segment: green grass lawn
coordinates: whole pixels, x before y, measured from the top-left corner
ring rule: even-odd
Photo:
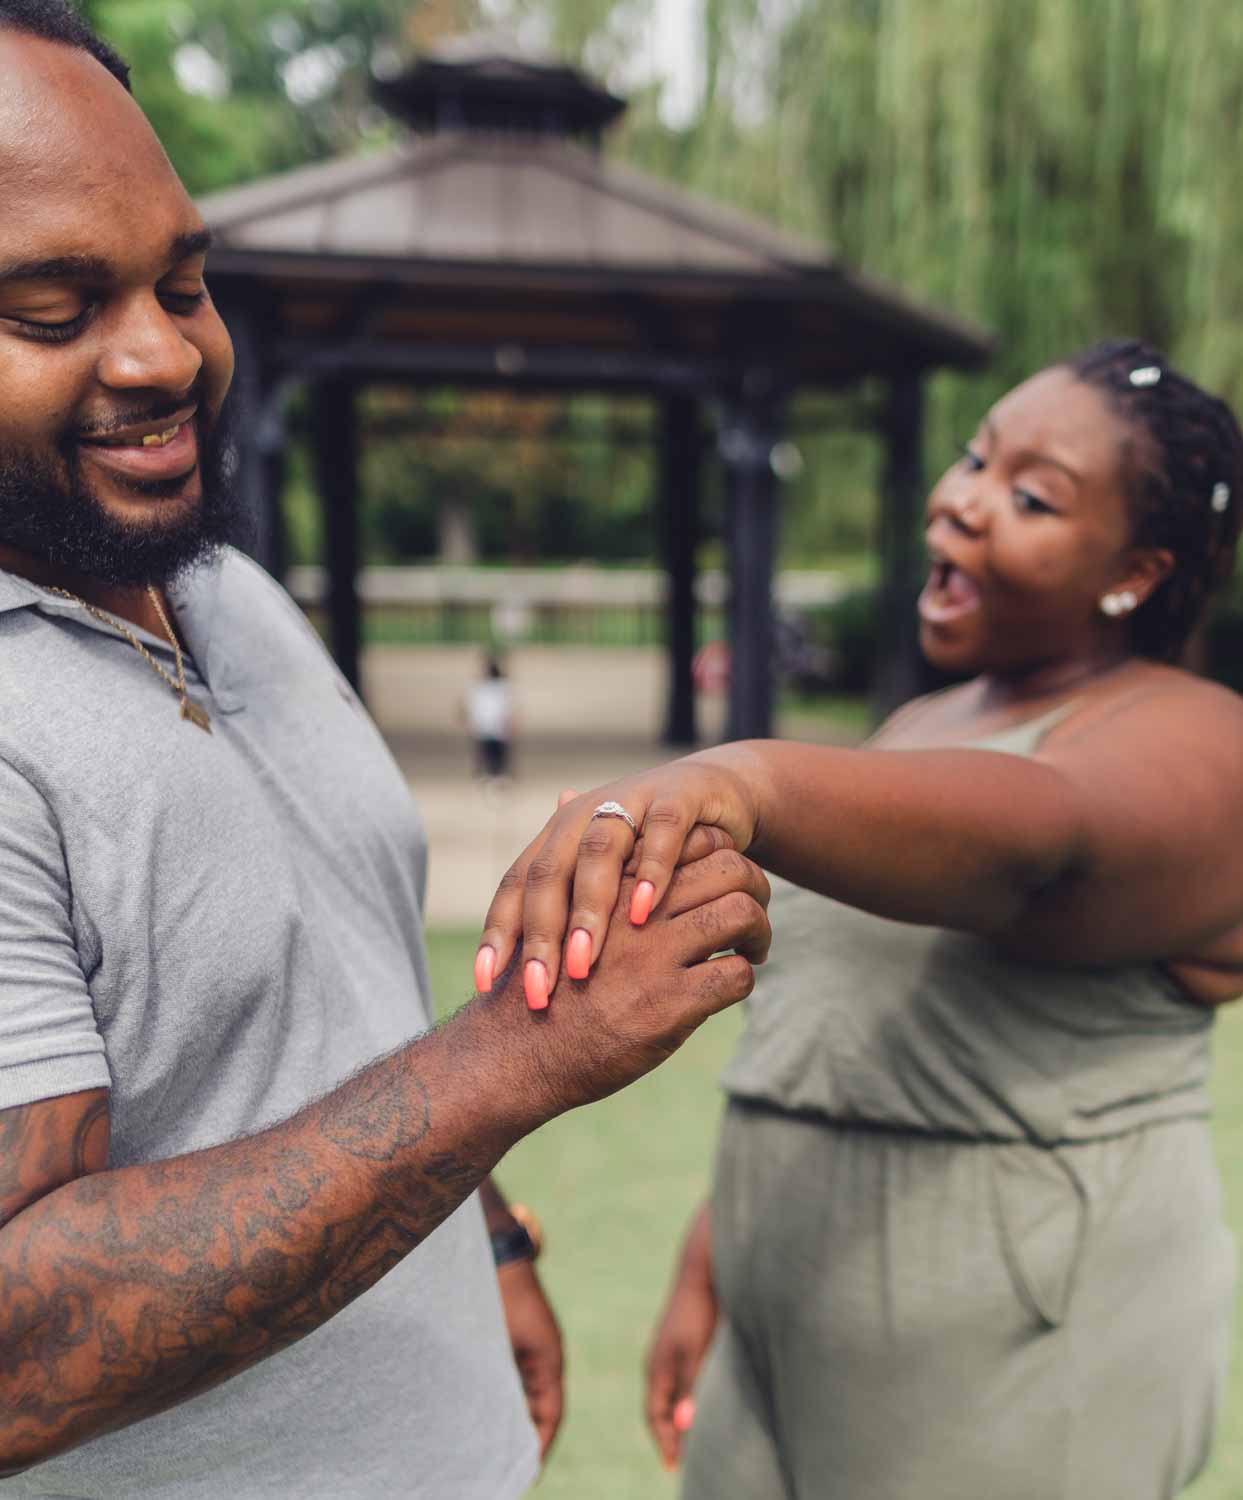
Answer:
[[[640,1365],[652,1320],[657,1312],[685,1221],[706,1188],[720,1105],[716,1079],[738,1035],[741,1014],[733,1012],[704,1027],[671,1062],[620,1095],[556,1121],[519,1145],[497,1171],[506,1194],[534,1206],[545,1224],[548,1247],[540,1269],[565,1331],[569,1367],[567,1420],[536,1496],[542,1500],[666,1500],[676,1494],[676,1482],[662,1471],[641,1421]],[[1225,1010],[1218,1030],[1215,1132],[1232,1224],[1243,1231],[1243,1011]],[[1205,1476],[1187,1493],[1195,1500],[1237,1500],[1243,1492],[1243,1357],[1238,1357],[1214,1460]],[[468,997],[476,933],[437,931],[428,935],[434,990],[442,1014]]]

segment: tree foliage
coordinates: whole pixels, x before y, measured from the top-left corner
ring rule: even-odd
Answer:
[[[369,78],[372,66],[383,63],[403,39],[408,7],[403,0],[212,0],[194,4],[163,0],[92,0],[91,19],[130,62],[135,92],[191,193],[205,192],[360,148],[391,135],[392,127],[370,101]],[[446,5],[446,21],[456,25],[462,10]]]
[[[981,381],[960,383],[941,403],[958,422],[974,422],[979,402],[1048,361],[1108,332],[1139,334],[1163,346],[1199,379],[1243,403],[1243,342],[1237,337],[1243,270],[1236,252],[1243,209],[1243,164],[1238,149],[1243,93],[1243,8],[1224,0],[991,0],[704,0],[703,51],[712,59],[703,109],[672,154],[649,118],[632,125],[632,150],[657,171],[676,159],[691,182],[826,240],[844,259],[995,329],[1001,342],[995,368]],[[739,101],[757,102],[756,55],[763,63],[756,118],[741,124]]]

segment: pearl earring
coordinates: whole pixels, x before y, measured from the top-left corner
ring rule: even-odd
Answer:
[[[1120,617],[1130,613],[1137,607],[1139,600],[1134,592],[1127,590],[1105,595],[1100,602],[1101,611],[1111,617]]]

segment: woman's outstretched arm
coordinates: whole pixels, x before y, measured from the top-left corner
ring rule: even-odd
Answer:
[[[682,842],[695,822],[718,827],[766,869],[879,916],[982,934],[1032,956],[1061,961],[1189,960],[1243,945],[1243,702],[1210,684],[1171,674],[1168,684],[1077,716],[1034,758],[976,749],[848,750],[775,741],[744,742],[720,747],[602,787],[563,806],[507,875],[490,910],[482,942],[495,953],[498,973],[520,942],[525,960],[542,962],[554,983],[566,939],[571,976],[598,955],[621,870],[634,841],[624,821],[590,816],[601,800],[612,799],[629,809],[644,835],[631,920],[641,923],[662,898]]]

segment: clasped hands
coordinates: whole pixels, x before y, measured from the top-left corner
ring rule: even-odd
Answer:
[[[507,872],[490,906],[475,963],[476,988],[485,994],[521,949],[523,984],[530,1009],[542,1010],[563,976],[584,981],[600,958],[611,926],[620,922],[619,898],[627,881],[625,916],[632,928],[645,926],[652,912],[671,901],[685,913],[690,895],[698,894],[705,905],[740,891],[767,907],[768,883],[755,865],[743,857],[757,831],[758,811],[744,779],[727,766],[690,756],[650,772],[624,778],[586,794],[565,793],[555,814]],[[763,937],[744,931],[738,943],[722,943],[751,964],[764,961],[770,936],[765,922]],[[620,803],[636,822],[638,838],[621,818],[591,816],[605,800]],[[688,871],[707,862],[717,879],[706,882],[708,869]]]

